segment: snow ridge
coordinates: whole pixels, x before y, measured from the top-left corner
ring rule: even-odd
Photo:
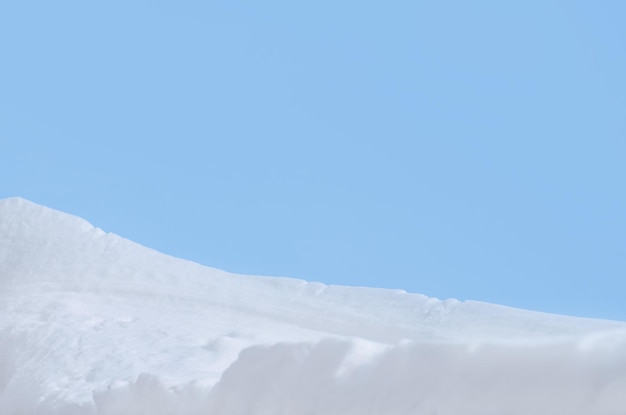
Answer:
[[[0,414],[76,415],[191,414],[483,414],[624,414],[626,409],[626,323],[550,315],[472,301],[440,300],[399,290],[330,286],[293,279],[236,275],[165,255],[101,230],[82,219],[17,198],[0,200]]]

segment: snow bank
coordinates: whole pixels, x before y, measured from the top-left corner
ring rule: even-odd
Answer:
[[[397,290],[327,286],[298,280],[234,275],[162,254],[95,228],[82,219],[19,199],[0,200],[0,415],[314,415],[318,414],[513,415],[521,414],[626,415],[626,323],[556,316],[471,301],[441,300]]]
[[[346,361],[359,350],[355,345],[338,341],[323,341],[316,345],[281,345],[251,348],[243,352],[240,358],[225,374],[212,393],[208,413],[237,415],[252,414],[273,414],[277,413],[334,415],[381,414],[497,415],[558,414],[581,415],[622,414],[626,413],[626,337],[623,333],[611,337],[611,347],[599,343],[585,347],[578,343],[525,346],[500,344],[489,344],[470,347],[465,345],[412,343],[391,348],[368,360],[346,367]]]
[[[363,414],[380,415],[434,414],[443,415],[552,415],[562,413],[570,415],[624,415],[626,407],[626,333],[620,332],[574,342],[526,345],[496,344],[433,344],[412,342],[395,346],[383,346],[361,341],[323,340],[317,343],[283,343],[270,346],[254,346],[245,350],[213,389],[192,383],[168,389],[156,375],[142,374],[134,382],[117,384],[93,394],[93,402],[81,405],[50,401],[36,403],[15,401],[10,405],[0,406],[2,414],[71,415],[278,415],[359,415]],[[7,403],[4,395],[0,402]]]

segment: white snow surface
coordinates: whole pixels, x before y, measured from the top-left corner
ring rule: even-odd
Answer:
[[[178,414],[235,415],[461,414],[468,415],[626,414],[626,323],[551,315],[473,301],[442,300],[398,290],[333,286],[293,279],[236,275],[165,255],[101,230],[79,218],[17,198],[0,200],[0,415],[162,415]]]

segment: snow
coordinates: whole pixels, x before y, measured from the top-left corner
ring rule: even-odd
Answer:
[[[472,301],[440,300],[398,290],[333,286],[293,279],[237,275],[168,256],[101,230],[79,218],[17,198],[0,200],[0,415],[74,415],[205,414],[209,415],[332,414],[566,414],[626,414],[626,323],[545,314]]]

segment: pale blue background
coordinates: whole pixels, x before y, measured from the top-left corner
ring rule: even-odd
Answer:
[[[212,1],[2,1],[0,10],[0,197],[17,195],[84,217],[95,225],[164,252],[235,272],[298,277],[330,283],[400,288],[443,298],[475,299],[552,312],[626,320],[626,1]]]

